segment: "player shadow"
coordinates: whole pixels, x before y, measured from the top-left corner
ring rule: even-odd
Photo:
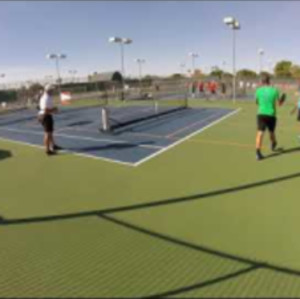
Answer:
[[[0,160],[1,160],[12,157],[12,155],[10,151],[4,150],[0,150]]]
[[[81,153],[97,151],[114,150],[120,150],[128,148],[133,148],[138,147],[142,145],[150,145],[154,143],[153,141],[142,141],[144,142],[136,143],[113,143],[102,145],[81,147],[67,148],[67,147],[64,149],[68,150]]]
[[[284,154],[288,154],[298,152],[300,151],[300,147],[295,147],[293,148],[286,149],[282,148],[279,148],[272,153],[272,154],[265,156],[265,160],[266,159],[277,157]]]

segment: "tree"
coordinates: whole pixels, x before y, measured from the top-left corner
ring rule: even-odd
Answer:
[[[252,70],[248,69],[242,69],[237,72],[237,77],[245,79],[253,79],[257,78],[257,73]]]
[[[25,101],[28,97],[28,90],[24,85],[20,87],[17,91],[17,99],[20,101]]]
[[[143,85],[151,85],[152,83],[156,78],[150,75],[145,75],[142,79]]]
[[[204,76],[203,72],[199,69],[195,69],[194,73],[192,74],[192,78],[196,79],[200,79],[204,77]]]
[[[213,70],[210,74],[210,76],[214,77],[218,77],[216,78],[220,79],[222,78],[224,73],[223,71],[219,69],[217,69]]]
[[[40,95],[44,88],[42,84],[38,83],[28,82],[29,83],[25,86],[21,86],[21,87],[17,92],[17,96],[19,100],[24,101],[33,100],[37,101]]]
[[[185,77],[183,75],[179,73],[176,73],[172,75],[171,74],[170,78],[175,79],[181,79]]]
[[[31,84],[28,88],[29,97],[30,96],[34,96],[39,93],[44,89],[43,85],[42,85],[39,83],[35,83]]]
[[[292,77],[296,79],[300,79],[300,66],[298,65],[292,65],[291,70]]]
[[[223,78],[226,79],[232,79],[233,77],[233,75],[232,74],[228,72],[224,72],[223,74]]]
[[[292,73],[291,70],[292,66],[292,62],[290,61],[284,60],[279,62],[278,62],[275,67],[274,72],[276,77],[283,77],[288,78],[292,77]]]
[[[260,74],[261,77],[266,76],[272,77],[274,76],[270,73],[266,71],[262,71]]]
[[[94,71],[96,72],[91,73],[93,74],[88,75],[88,81],[91,82],[97,81],[98,73],[99,72]]]

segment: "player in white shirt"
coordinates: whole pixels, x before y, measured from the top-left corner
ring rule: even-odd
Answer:
[[[44,89],[44,91],[40,99],[39,106],[39,115],[38,117],[44,129],[45,134],[44,135],[44,143],[47,155],[52,155],[56,154],[56,150],[62,149],[60,147],[55,144],[53,135],[54,127],[54,123],[52,114],[58,112],[58,108],[54,106],[53,98],[53,94],[55,87],[52,85],[46,85]]]

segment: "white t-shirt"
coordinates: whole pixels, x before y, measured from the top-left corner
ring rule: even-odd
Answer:
[[[54,107],[53,98],[46,92],[44,92],[40,99],[39,106],[40,109],[39,114],[41,115],[45,114],[45,110],[48,109],[50,109]]]

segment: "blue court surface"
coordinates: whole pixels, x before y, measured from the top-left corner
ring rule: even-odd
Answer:
[[[66,152],[71,152],[75,154],[84,156],[132,166],[137,166],[186,140],[196,134],[224,119],[237,112],[237,110],[214,108],[187,108],[173,113],[134,124],[112,134],[104,133],[99,131],[101,123],[101,112],[99,107],[86,107],[82,108],[62,108],[59,113],[55,115],[55,138],[57,143],[64,148]],[[43,130],[37,119],[37,111],[33,109],[23,109],[23,110],[7,113],[0,116],[0,138],[33,146],[43,147]],[[141,108],[133,106],[129,108],[131,113],[138,113]],[[114,113],[124,113],[124,109],[118,108],[114,108]]]

